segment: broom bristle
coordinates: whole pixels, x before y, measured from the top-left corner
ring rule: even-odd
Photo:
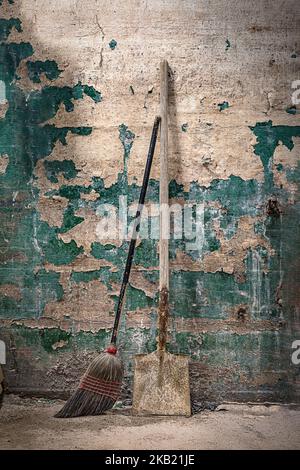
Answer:
[[[119,358],[115,356],[116,348],[114,353],[108,352],[111,348],[96,357],[92,362],[81,380],[79,387],[69,399],[63,407],[54,417],[63,418],[92,415],[99,415],[112,408],[114,404],[119,397],[122,383],[123,371],[123,365]]]

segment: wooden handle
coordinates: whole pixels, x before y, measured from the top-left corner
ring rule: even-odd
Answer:
[[[160,103],[161,126],[160,141],[160,248],[159,252],[160,282],[160,291],[164,288],[169,289],[169,232],[170,226],[168,206],[169,202],[168,185],[169,187],[168,174],[168,62],[165,60],[160,63],[160,78],[161,82]]]
[[[158,350],[165,351],[166,347],[167,327],[167,323],[169,311],[169,235],[170,229],[169,206],[169,194],[168,189],[169,185],[168,174],[168,62],[165,60],[160,63],[160,83],[161,87],[160,94],[160,107],[161,123],[160,146],[160,232],[159,255],[160,282],[159,285],[159,318],[158,327],[159,331],[158,340]]]

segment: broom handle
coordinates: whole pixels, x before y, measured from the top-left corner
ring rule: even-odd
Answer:
[[[170,227],[169,204],[169,195],[168,190],[169,186],[168,175],[168,62],[164,59],[160,65],[160,87],[161,85],[160,98],[161,130],[160,139],[160,232],[159,255],[159,268],[160,272],[159,291],[158,326],[158,351],[166,351],[167,324],[169,313],[169,235]]]
[[[148,153],[146,165],[140,194],[138,206],[134,221],[134,225],[131,239],[122,283],[120,291],[118,304],[111,339],[111,344],[115,345],[116,343],[119,323],[125,294],[129,278],[136,244],[137,234],[139,233],[140,227],[141,216],[145,199],[151,168],[155,147],[160,119],[159,115],[155,118]]]

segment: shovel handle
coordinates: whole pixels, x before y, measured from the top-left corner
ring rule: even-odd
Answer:
[[[170,226],[169,203],[168,159],[168,62],[164,59],[160,65],[160,113],[161,117],[160,138],[160,232],[159,255],[159,264],[160,274],[159,291],[158,328],[159,332],[158,337],[158,350],[163,351],[166,349],[167,326],[169,311],[169,240]]]
[[[152,163],[157,137],[158,129],[160,121],[160,117],[158,115],[155,119],[152,132],[148,153],[146,165],[140,194],[138,206],[134,221],[134,225],[127,258],[126,264],[119,296],[118,303],[111,339],[111,344],[115,345],[117,340],[117,336],[119,323],[127,286],[131,269],[135,248],[138,232],[139,234],[141,217],[151,169]]]

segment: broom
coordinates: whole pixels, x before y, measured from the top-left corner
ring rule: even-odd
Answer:
[[[116,347],[118,328],[127,285],[128,283],[137,237],[140,227],[141,215],[145,198],[155,147],[160,119],[160,117],[156,117],[154,122],[148,154],[138,206],[134,221],[134,225],[121,287],[110,344],[107,349],[95,358],[90,365],[82,378],[78,388],[62,408],[54,417],[63,418],[91,415],[99,415],[112,408],[120,394],[123,374],[123,365],[117,355],[117,347]]]

